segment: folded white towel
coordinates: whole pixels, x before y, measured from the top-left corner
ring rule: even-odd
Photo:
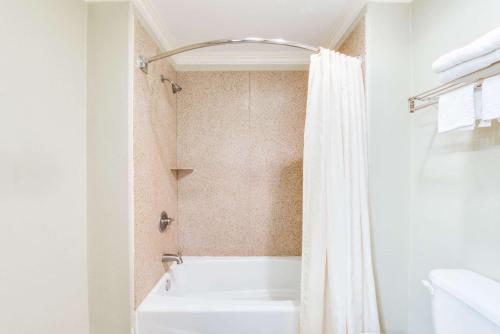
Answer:
[[[454,130],[470,130],[474,129],[476,117],[474,97],[474,85],[469,85],[442,95],[439,99],[438,124],[438,132],[441,133]]]
[[[482,117],[482,109],[483,111],[482,102],[482,90],[479,88],[475,87],[474,91],[475,109],[476,120],[480,120],[479,121],[477,125],[480,128],[486,127],[490,127],[491,125],[491,120],[484,120]]]
[[[500,27],[498,27],[463,47],[452,51],[440,57],[431,65],[434,72],[442,72],[460,64],[485,55],[494,51],[500,48]]]
[[[438,73],[438,77],[441,83],[446,83],[489,66],[495,63],[500,61],[500,48],[483,56],[468,61],[455,66],[445,71]]]
[[[500,119],[500,75],[498,75],[493,77],[485,79],[482,84],[482,106],[481,119],[484,120],[490,121],[494,119]]]

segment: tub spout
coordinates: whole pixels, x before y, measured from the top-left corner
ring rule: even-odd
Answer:
[[[179,250],[177,254],[163,254],[162,259],[162,263],[169,263],[176,262],[177,264],[181,264],[183,263],[182,254]]]

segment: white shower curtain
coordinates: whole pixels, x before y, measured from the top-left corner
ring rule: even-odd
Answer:
[[[367,172],[367,120],[361,63],[358,59],[322,48],[319,54],[311,56],[304,148],[303,229],[301,317],[301,334],[355,334],[380,332],[372,265],[369,224]]]

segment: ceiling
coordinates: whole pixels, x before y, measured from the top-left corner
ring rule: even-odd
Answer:
[[[164,51],[189,44],[217,39],[252,37],[277,38],[317,46],[334,48],[343,37],[359,14],[365,2],[364,0],[199,0],[181,1],[167,0],[135,0],[135,6]],[[202,65],[288,65],[308,63],[310,52],[287,47],[256,44],[229,45],[206,48],[187,52],[173,57],[173,62],[176,67]]]

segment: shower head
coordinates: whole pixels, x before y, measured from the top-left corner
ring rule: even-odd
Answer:
[[[172,90],[172,91],[175,95],[176,93],[181,91],[182,89],[182,87],[176,83],[175,82],[171,82]]]
[[[161,82],[164,83],[165,81],[170,83],[171,85],[172,91],[174,95],[182,90],[182,87],[173,81],[167,78],[162,75],[161,76]]]

